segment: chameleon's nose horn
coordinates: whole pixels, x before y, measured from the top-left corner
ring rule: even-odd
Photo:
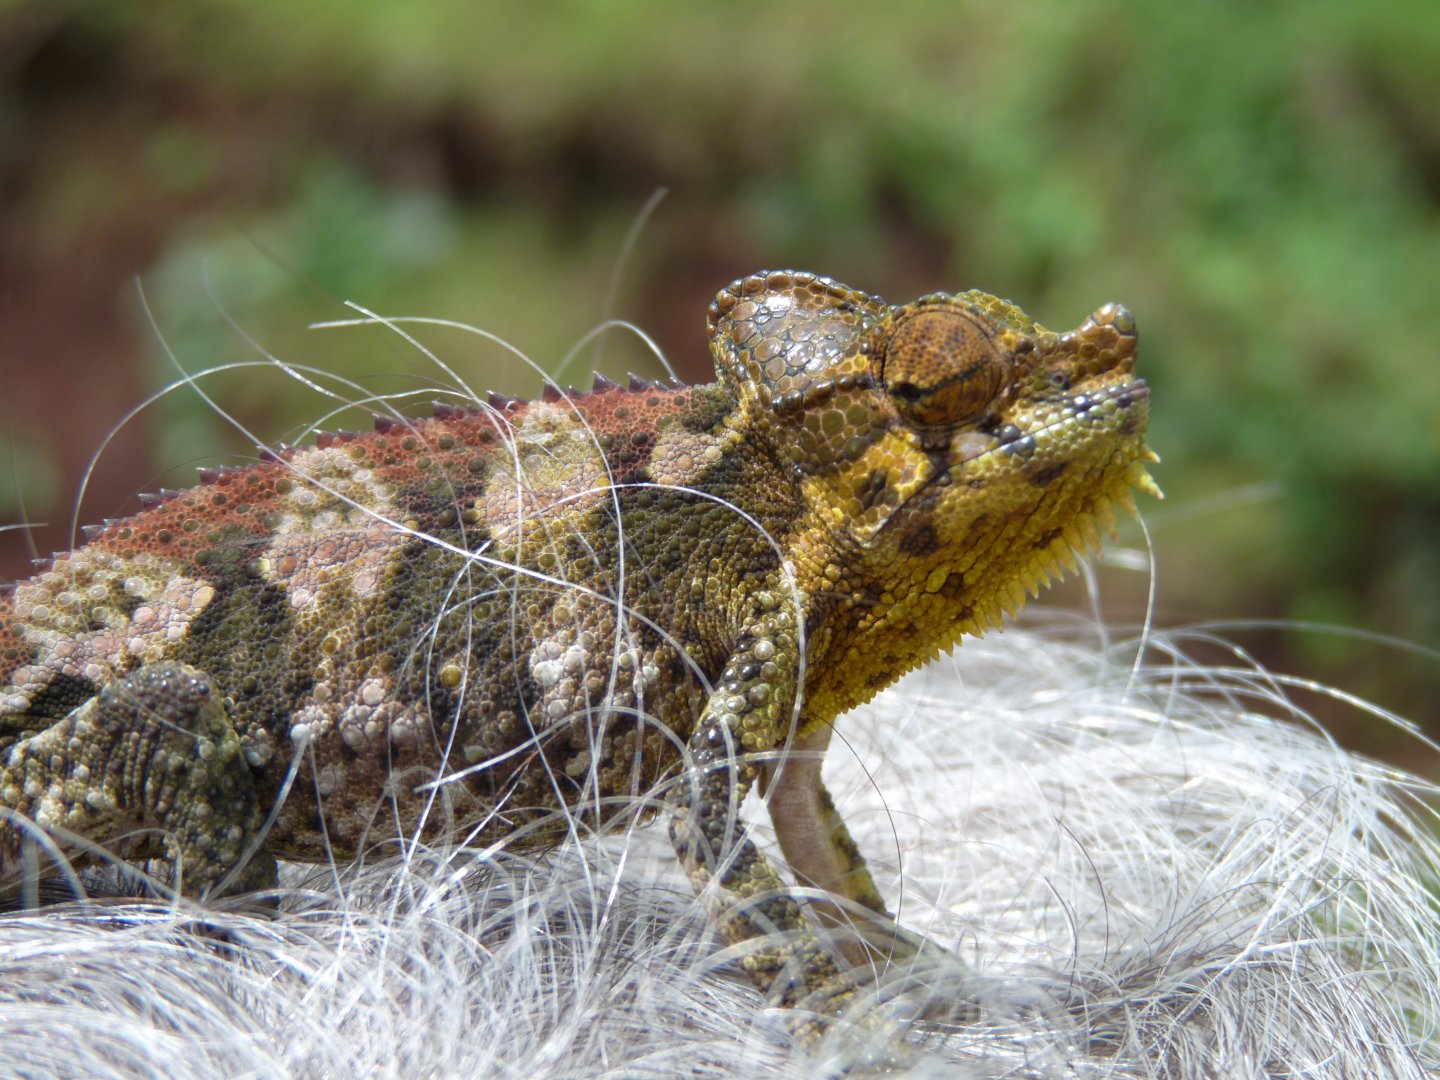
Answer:
[[[1138,337],[1138,333],[1135,320],[1130,310],[1120,303],[1110,302],[1095,311],[1087,321],[1094,326],[1109,326],[1122,336],[1132,338]]]

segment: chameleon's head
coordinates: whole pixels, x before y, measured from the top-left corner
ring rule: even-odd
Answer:
[[[940,648],[996,621],[1050,576],[1093,536],[1095,516],[1109,524],[1113,499],[1129,507],[1131,486],[1159,494],[1144,469],[1148,388],[1134,375],[1136,328],[1130,313],[1115,303],[1100,308],[1075,331],[1058,335],[1037,325],[1014,305],[983,293],[937,294],[897,307],[825,279],[787,271],[742,278],[718,296],[710,311],[712,346],[723,378],[735,388],[753,432],[764,435],[797,473],[809,505],[814,550],[831,564],[812,568],[813,587],[849,593],[872,610],[873,629],[910,622]]]

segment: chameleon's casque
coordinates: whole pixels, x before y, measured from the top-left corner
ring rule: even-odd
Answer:
[[[1148,390],[1134,375],[1135,325],[1125,309],[1109,304],[1065,335],[1044,330],[1011,304],[980,292],[929,296],[900,307],[811,274],[780,272],[746,277],[719,293],[708,315],[717,382],[697,387],[597,382],[591,391],[438,406],[432,419],[378,418],[373,433],[328,435],[243,468],[206,470],[200,487],[147,499],[138,514],[89,530],[89,541],[0,598],[0,887],[37,864],[21,816],[77,854],[99,844],[127,859],[169,858],[181,891],[196,896],[273,884],[276,854],[311,860],[392,842],[398,835],[545,845],[564,835],[563,811],[595,822],[636,811],[635,797],[662,787],[676,849],[730,942],[747,944],[744,965],[777,1000],[836,1014],[852,1000],[864,948],[817,932],[734,820],[733,807],[761,777],[783,850],[800,881],[883,916],[885,906],[820,781],[819,753],[781,759],[770,750],[823,750],[835,717],[959,640],[996,624],[1084,549],[1133,486],[1155,492],[1143,467]],[[811,905],[820,922],[839,922],[838,906]]]

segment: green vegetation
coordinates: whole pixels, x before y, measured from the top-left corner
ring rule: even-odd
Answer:
[[[133,299],[138,275],[162,336],[189,370],[258,356],[226,321],[227,313],[273,352],[395,393],[443,379],[396,338],[374,330],[305,331],[308,322],[345,317],[344,298],[394,314],[452,317],[501,334],[551,366],[604,314],[608,283],[634,215],[658,186],[670,189],[623,269],[614,312],[651,331],[684,376],[706,375],[700,331],[707,296],[732,276],[767,265],[810,267],[893,297],[974,285],[1010,296],[1053,326],[1072,326],[1103,300],[1121,298],[1137,313],[1155,394],[1154,445],[1167,460],[1155,473],[1173,501],[1147,511],[1159,553],[1162,622],[1214,616],[1315,619],[1440,645],[1440,8],[1432,0],[1235,2],[811,3],[291,4],[270,0],[126,3],[0,6],[13,103],[0,130],[1,229],[23,222],[4,279],[21,317],[6,324],[5,369],[43,380],[50,335],[82,311],[113,322],[111,346],[88,363],[132,366],[131,395],[78,434],[42,403],[83,389],[0,395],[0,428],[42,465],[23,466],[30,516],[64,522],[80,462],[122,410],[175,376]],[[1440,664],[1345,638],[1285,633],[1251,641],[1266,662],[1372,695],[1423,723],[1433,722]],[[154,485],[154,468],[248,448],[200,399],[181,391],[143,417],[135,467],[81,519],[122,509],[125,486]],[[250,370],[206,385],[261,438],[295,435],[329,406],[289,377]],[[531,392],[538,380],[495,348],[454,331],[424,336],[471,385]],[[602,345],[607,372],[653,364],[637,343],[613,334]],[[591,349],[565,375],[584,384]]]

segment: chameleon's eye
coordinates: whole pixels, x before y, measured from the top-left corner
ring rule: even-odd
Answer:
[[[1004,355],[981,325],[970,314],[953,307],[933,307],[902,317],[884,344],[879,376],[901,416],[914,425],[924,427],[951,427],[984,411],[1004,387],[1008,367]]]

